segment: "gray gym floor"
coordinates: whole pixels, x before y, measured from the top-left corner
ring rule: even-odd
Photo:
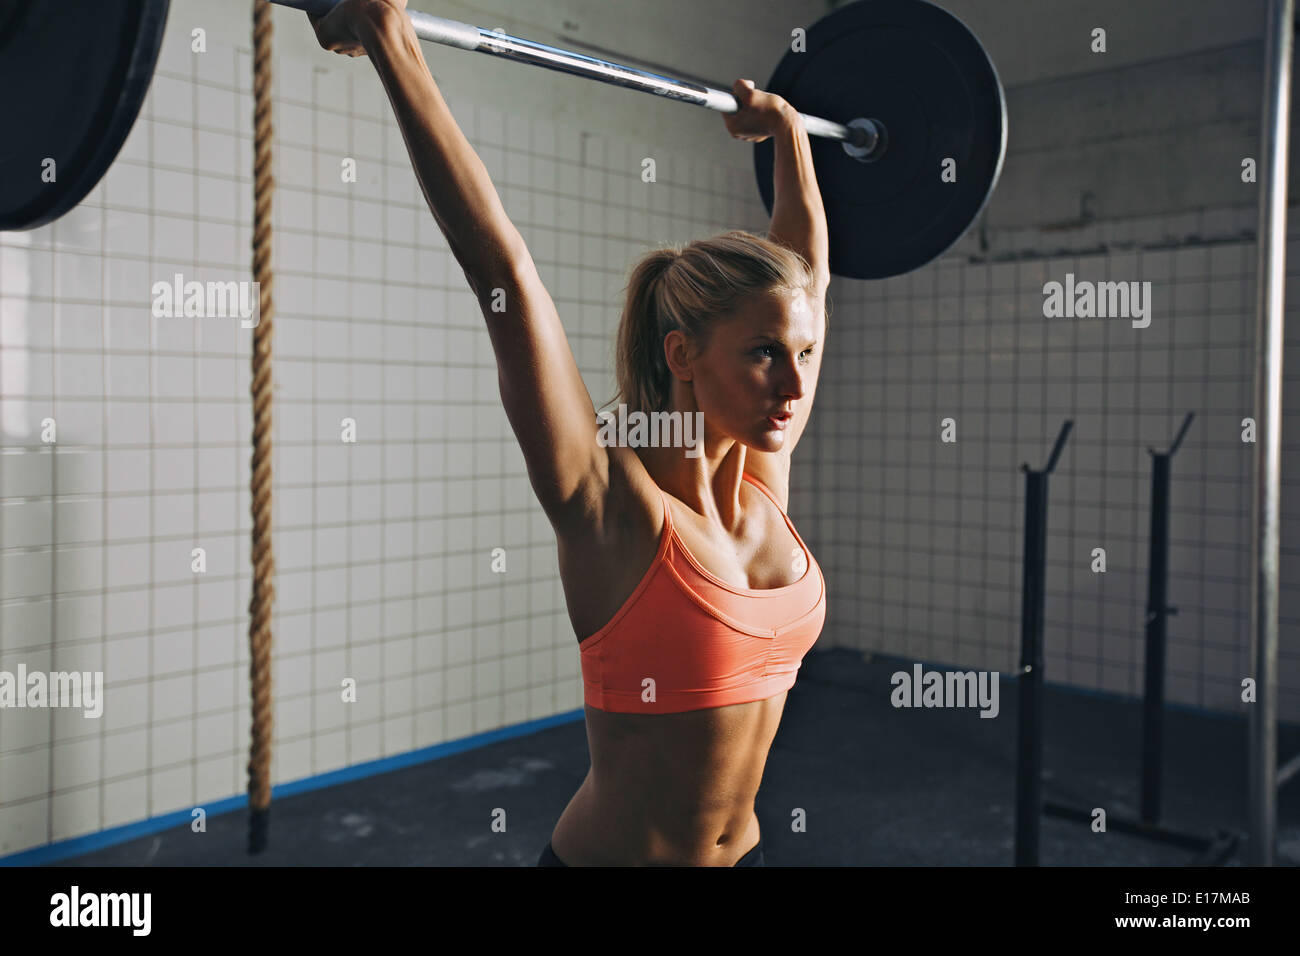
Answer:
[[[768,866],[952,866],[1013,864],[1017,685],[1003,675],[997,719],[980,718],[976,709],[895,709],[890,705],[891,674],[913,663],[833,649],[806,657],[770,755],[757,805]],[[394,772],[276,800],[272,808],[270,847],[256,858],[245,855],[246,816],[243,810],[208,819],[207,833],[193,834],[188,825],[50,865],[134,866],[376,865],[532,866],[589,765],[584,724],[579,720]],[[1137,815],[1141,703],[1050,687],[1045,692],[1044,798],[1087,808],[1103,806],[1109,815]],[[1173,709],[1167,712],[1162,826],[1207,837],[1226,829],[1245,837],[1247,730],[1245,721]],[[1182,866],[1194,861],[1196,852],[1117,832],[1093,833],[1088,825],[1044,815],[1041,830],[1041,865],[1110,866]],[[1300,865],[1300,781],[1293,781],[1278,795],[1278,865]],[[1284,760],[1300,750],[1300,729],[1279,728],[1279,750]],[[507,833],[494,833],[489,825],[496,807],[506,812]],[[792,810],[806,810],[807,832],[791,833]],[[1242,845],[1227,864],[1242,865]]]

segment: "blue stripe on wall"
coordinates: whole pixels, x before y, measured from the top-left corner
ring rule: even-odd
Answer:
[[[385,773],[483,747],[499,741],[520,737],[552,727],[584,720],[584,709],[577,709],[548,717],[517,724],[487,732],[273,786],[272,800],[279,799]],[[191,822],[192,808],[178,811],[0,857],[0,866],[32,866],[56,862],[173,828]],[[248,803],[247,794],[240,794],[202,805],[209,817],[246,808]]]

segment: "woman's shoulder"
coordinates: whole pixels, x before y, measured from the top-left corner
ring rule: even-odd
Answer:
[[[664,493],[633,448],[622,446],[611,446],[605,449],[608,455],[608,480],[604,489],[604,500],[597,524],[610,531],[617,529],[624,531],[631,529],[658,534],[664,521]]]
[[[744,468],[746,474],[764,485],[779,505],[782,512],[788,512],[790,461],[789,455],[778,452],[759,452],[748,448]]]

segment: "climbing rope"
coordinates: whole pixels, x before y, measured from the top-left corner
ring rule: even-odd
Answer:
[[[272,113],[271,90],[272,21],[269,0],[253,0],[254,82],[254,181],[253,274],[260,290],[259,317],[253,333],[251,394],[253,401],[252,505],[253,522],[251,555],[253,570],[249,628],[252,717],[248,770],[249,818],[249,854],[260,853],[267,844],[271,795],[270,765],[273,724],[271,676],[271,617],[274,598],[274,564],[271,535],[271,468],[272,378],[271,371],[273,312],[271,253],[273,176],[272,171]]]

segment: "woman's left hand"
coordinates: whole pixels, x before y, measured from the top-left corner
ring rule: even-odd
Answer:
[[[739,109],[736,113],[723,114],[724,122],[728,131],[733,137],[750,142],[761,142],[778,131],[794,111],[792,107],[779,95],[757,90],[752,80],[738,79],[733,85],[732,91],[738,103]]]

